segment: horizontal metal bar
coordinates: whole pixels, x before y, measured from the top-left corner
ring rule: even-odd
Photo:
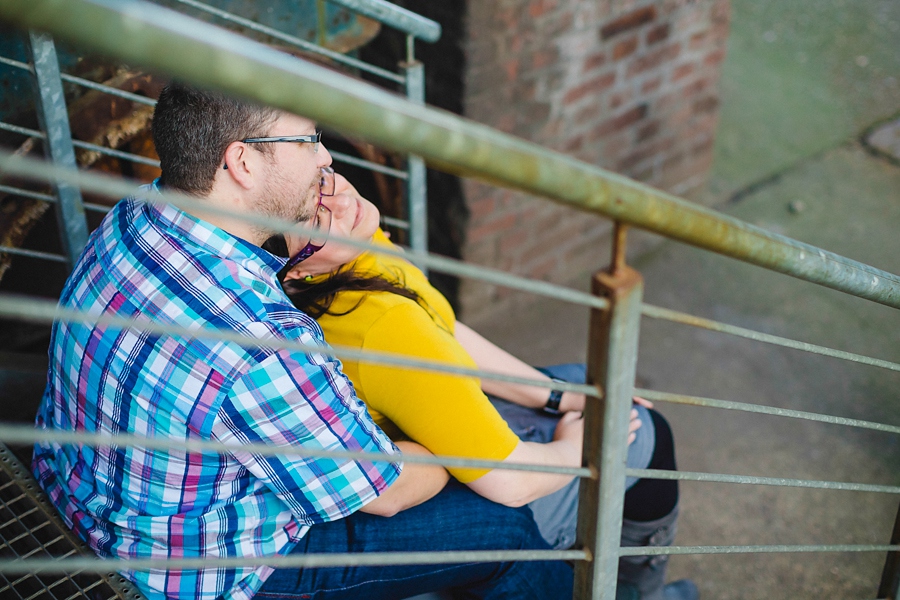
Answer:
[[[45,139],[44,133],[40,131],[15,125],[0,121],[0,129],[40,139]]]
[[[679,404],[716,408],[785,417],[795,418],[825,423],[856,427],[892,433],[900,433],[900,426],[889,425],[880,423],[821,414],[803,411],[799,411],[774,407],[677,394],[643,389],[634,389],[635,395],[651,400]]]
[[[84,208],[93,212],[108,213],[113,207],[94,203],[88,203],[84,203]]]
[[[421,106],[376,87],[288,55],[216,27],[152,5],[124,0],[5,0],[0,5],[0,17],[21,28],[43,29],[62,39],[202,85],[215,87],[316,120],[342,133],[358,137],[399,152],[421,156],[437,168],[534,193],[572,207],[588,211],[689,244],[900,309],[900,277],[727,216],[608,171],[446,112]]]
[[[151,106],[155,106],[156,102],[154,99],[122,90],[109,86],[71,75],[61,72],[60,76],[62,80],[92,89],[135,102]],[[0,56],[0,63],[33,72],[33,70],[30,64]]]
[[[626,475],[638,478],[676,480],[759,485],[854,491],[895,494],[900,494],[900,486],[893,486],[853,483],[782,478],[776,478],[691,472],[648,469],[636,469],[626,468]]]
[[[549,380],[537,380],[490,371],[475,369],[437,361],[410,358],[399,354],[365,351],[335,345],[323,346],[282,339],[272,339],[258,340],[234,331],[206,328],[188,330],[181,326],[127,318],[112,314],[94,315],[88,312],[58,306],[52,301],[13,294],[0,293],[0,315],[35,322],[49,323],[56,321],[73,322],[127,329],[165,335],[230,342],[251,348],[263,345],[270,348],[307,353],[316,353],[375,364],[381,364],[469,377],[527,385],[542,388],[576,392],[598,397],[600,393],[596,386]]]
[[[401,7],[383,0],[328,0],[333,3],[340,5],[404,32],[424,41],[435,42],[440,38],[442,31],[441,24]]]
[[[408,179],[408,172],[396,169],[349,155],[344,153],[333,151],[329,151],[330,155],[335,159],[341,162],[365,168],[392,176],[404,180]]]
[[[193,197],[169,191],[154,197],[141,196],[138,187],[141,183],[92,172],[69,169],[34,159],[14,155],[0,150],[0,171],[38,181],[63,181],[79,187],[83,190],[115,199],[127,196],[139,196],[153,202],[169,202],[186,210],[197,210],[232,217],[237,217],[274,231],[305,233],[309,231],[304,226],[254,213],[240,213],[224,209],[206,202],[200,203]],[[585,306],[605,309],[609,304],[604,298],[550,283],[513,275],[500,270],[468,264],[463,261],[428,253],[405,250],[393,250],[366,242],[330,234],[323,236],[327,240],[334,239],[342,244],[378,253],[401,257],[434,270],[548,297]]]
[[[381,224],[405,230],[409,229],[410,225],[407,221],[387,216],[382,215],[381,220]]]
[[[161,166],[159,161],[142,156],[74,139],[72,139],[72,143],[75,147],[104,154],[147,165],[157,167]],[[45,139],[43,132],[2,122],[0,122],[0,129],[3,129],[36,138]]]
[[[0,245],[0,253],[4,253],[29,257],[59,262],[66,263],[68,259],[62,255],[37,251]]]
[[[88,150],[138,163],[156,167],[161,166],[159,161],[142,156],[94,144],[73,139],[72,143],[75,147]]]
[[[647,317],[659,319],[724,333],[766,343],[845,360],[896,371],[900,371],[900,364],[853,353],[843,351],[764,333],[695,316],[685,313],[646,304],[642,308],[642,314]]]
[[[583,550],[500,550],[492,551],[402,552],[390,553],[384,552],[317,554],[257,557],[219,558],[143,559],[139,558],[117,559],[103,559],[86,557],[61,560],[55,558],[22,560],[18,559],[0,559],[0,573],[65,573],[76,569],[86,573],[106,573],[117,570],[144,571],[153,569],[168,570],[177,570],[209,568],[242,568],[267,566],[275,568],[317,568],[341,566],[370,566],[415,565],[526,561],[567,561],[588,560],[588,554]]]
[[[399,83],[405,82],[405,76],[397,74],[349,56],[333,51],[297,37],[228,12],[194,0],[175,0],[178,2],[257,32],[259,32],[310,52],[325,56],[335,61]]]
[[[560,474],[588,478],[593,477],[591,470],[586,468],[516,463],[506,463],[502,461],[444,456],[391,454],[314,449],[302,447],[279,447],[264,443],[226,444],[209,440],[160,438],[155,438],[130,434],[113,434],[38,429],[34,427],[0,422],[0,439],[5,443],[31,444],[41,442],[64,444],[78,444],[90,446],[130,446],[169,451],[176,449],[187,452],[210,452],[224,454],[236,452],[250,452],[263,456],[289,456],[331,459],[337,461],[361,461],[391,463],[412,463],[466,468],[493,469]]]
[[[58,201],[55,197],[51,195],[32,191],[12,186],[0,185],[0,192],[3,192],[19,196],[26,197],[52,203]]]
[[[743,546],[680,546],[658,547],[647,546],[637,547],[620,547],[619,556],[645,556],[668,555],[705,554],[778,553],[840,552],[887,552],[900,550],[900,546],[894,545],[821,545],[747,545]]]

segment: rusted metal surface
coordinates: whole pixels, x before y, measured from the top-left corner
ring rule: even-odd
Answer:
[[[625,487],[625,463],[621,458],[627,454],[628,422],[635,378],[643,285],[640,274],[627,266],[624,260],[611,264],[610,272],[599,272],[593,277],[592,294],[608,299],[608,310],[591,309],[588,360],[588,381],[597,384],[602,391],[602,398],[588,398],[584,412],[585,426],[583,465],[598,473],[599,481],[584,479],[580,483],[578,522],[576,547],[583,547],[591,553],[593,561],[575,564],[575,599],[613,599],[615,595]],[[624,255],[624,227],[621,231],[614,255]]]

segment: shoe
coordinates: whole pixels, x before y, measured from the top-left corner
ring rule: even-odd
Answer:
[[[688,579],[682,579],[665,585],[663,589],[663,598],[666,600],[699,600],[699,590],[692,580]]]
[[[683,579],[665,585],[662,590],[662,596],[664,600],[699,600],[699,591],[696,585],[690,579]],[[636,586],[631,584],[619,582],[616,592],[615,600],[642,600],[640,592]]]
[[[618,570],[617,600],[696,600],[700,597],[697,587],[691,580],[680,580],[664,586],[669,557],[665,555],[653,556],[629,556],[620,558]],[[679,510],[677,505],[668,515],[653,521],[635,521],[624,519],[622,524],[621,545],[629,547],[653,547],[670,546],[675,538]]]

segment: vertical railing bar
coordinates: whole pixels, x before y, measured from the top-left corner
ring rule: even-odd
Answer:
[[[425,162],[421,157],[414,155],[409,155],[407,162],[408,177],[407,182],[407,219],[409,223],[409,245],[416,252],[427,252],[428,248],[427,187]],[[408,44],[407,51],[407,61],[401,64],[401,68],[405,70],[406,76],[406,94],[409,100],[420,105],[424,105],[425,95],[424,65],[414,57],[412,44]],[[427,268],[423,265],[418,265],[423,271],[427,273]],[[414,38],[407,36],[408,41]]]
[[[411,34],[407,34],[406,39],[406,62],[411,63],[415,61],[415,37]]]
[[[46,34],[30,32],[28,36],[28,47],[34,69],[35,101],[39,122],[46,137],[44,147],[45,155],[57,165],[76,168],[76,162],[56,51],[52,38]],[[56,208],[63,254],[67,256],[70,268],[74,265],[87,241],[87,222],[80,192],[75,186],[60,182],[53,185],[59,200]]]
[[[884,598],[892,600],[896,600],[900,594],[900,552],[896,551],[890,551],[887,555],[878,591],[877,598]],[[900,544],[900,505],[898,509],[890,541],[890,545],[895,545]]]
[[[635,378],[643,285],[640,274],[625,265],[625,226],[617,222],[613,260],[609,272],[597,272],[592,281],[592,293],[609,301],[609,309],[591,309],[588,356],[588,382],[597,384],[603,396],[599,398],[589,398],[584,409],[585,431],[592,434],[584,436],[583,465],[599,473],[599,480],[583,479],[580,484],[577,538],[576,547],[584,547],[592,557],[592,562],[577,563],[575,567],[575,599],[611,600],[615,597],[625,489],[625,456],[627,452],[627,429]]]

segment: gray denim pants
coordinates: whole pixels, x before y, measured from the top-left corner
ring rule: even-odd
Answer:
[[[529,503],[540,532],[546,541],[556,549],[568,549],[575,543],[579,478],[575,478],[572,482],[556,492]],[[489,395],[492,403],[514,432],[524,441],[543,443],[552,442],[558,416],[527,408]],[[646,408],[634,404],[643,425],[636,433],[636,439],[629,447],[625,467],[643,469],[649,466],[655,447],[655,431],[652,419]],[[572,363],[539,368],[542,372],[555,378],[574,383],[585,383],[586,369],[584,364]],[[639,479],[629,476],[626,480],[626,490],[631,488]]]

